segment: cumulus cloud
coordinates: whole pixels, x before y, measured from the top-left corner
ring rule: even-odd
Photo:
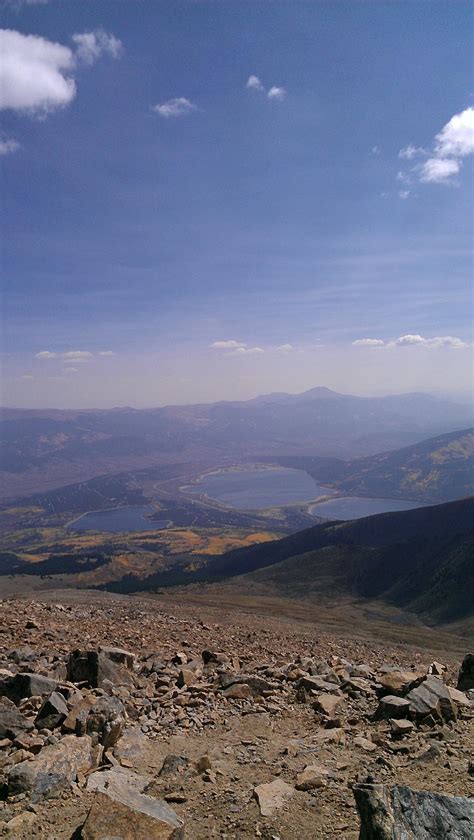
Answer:
[[[470,107],[452,116],[435,137],[430,151],[418,148],[411,144],[400,150],[399,157],[410,160],[421,154],[428,155],[428,159],[420,165],[415,166],[412,170],[422,183],[448,184],[452,183],[452,179],[460,172],[464,158],[474,153],[474,108]],[[397,178],[402,174],[398,173]]]
[[[262,354],[266,351],[262,348],[258,346],[251,347],[241,346],[232,351],[230,355]]]
[[[123,52],[123,46],[121,41],[113,35],[100,28],[90,32],[77,33],[72,36],[72,40],[76,45],[76,55],[77,59],[89,65],[94,64],[103,54],[115,59],[119,58]]]
[[[94,356],[90,351],[75,350],[71,351],[68,351],[61,354],[63,359],[71,361],[78,362],[86,361],[92,358]]]
[[[352,341],[352,345],[355,346],[376,347],[380,347],[385,345],[385,341],[381,339],[363,338]]]
[[[442,348],[449,347],[458,349],[467,347],[469,345],[458,337],[450,336],[436,336],[432,338],[426,338],[418,334],[406,334],[396,339],[388,344],[389,347],[400,346],[420,346],[437,349]]]
[[[251,75],[247,80],[246,87],[249,89],[260,91],[264,91],[264,87],[259,77],[255,75]]]
[[[35,356],[36,359],[46,360],[58,358],[63,360],[66,362],[82,362],[87,361],[94,357],[91,351],[75,350],[58,353],[47,350],[39,351]]]
[[[230,349],[245,348],[246,344],[239,341],[233,340],[219,340],[214,342],[210,346],[210,348],[217,349],[222,349],[226,350]]]
[[[454,157],[464,157],[474,153],[474,107],[469,107],[462,112],[454,115],[435,137],[435,149],[438,156],[443,158]]]
[[[9,154],[13,153],[19,149],[20,145],[15,139],[11,138],[0,138],[0,156],[5,156]]]
[[[429,158],[422,166],[420,172],[420,181],[427,183],[447,183],[455,175],[459,173],[461,165],[457,160],[448,158]]]
[[[57,354],[53,352],[45,350],[39,352],[35,354],[35,358],[40,359],[51,359],[56,358]]]
[[[72,39],[77,48],[76,53],[68,47],[36,35],[26,35],[14,30],[1,29],[0,34],[0,51],[2,58],[0,65],[0,109],[8,109],[29,114],[38,114],[44,116],[57,109],[70,105],[76,94],[76,84],[73,76],[78,64],[82,62],[91,65],[103,54],[118,58],[122,50],[122,43],[112,35],[100,30],[93,32],[72,35]]]
[[[197,110],[197,106],[188,99],[184,97],[176,97],[178,98],[173,98],[163,103],[152,106],[152,111],[165,118],[175,118],[183,116]]]
[[[267,97],[272,100],[281,101],[286,97],[286,90],[284,87],[272,86],[267,93]]]
[[[0,108],[28,112],[41,112],[45,114],[55,109],[68,105],[76,95],[76,86],[71,74],[74,68],[74,55],[71,49],[60,44],[54,43],[36,35],[25,35],[13,30],[0,30],[0,50],[2,57],[0,64]]]

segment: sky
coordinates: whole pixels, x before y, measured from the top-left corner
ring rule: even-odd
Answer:
[[[474,93],[471,52],[472,6],[466,2],[340,2],[245,0],[0,0],[1,219],[2,404],[23,407],[76,407],[143,406],[247,398],[274,391],[298,392],[321,384],[346,393],[373,394],[426,390],[468,400],[472,379],[472,158],[474,150]]]

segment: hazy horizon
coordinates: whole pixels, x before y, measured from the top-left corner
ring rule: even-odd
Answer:
[[[184,404],[248,398],[275,391],[301,392],[318,384],[343,392],[373,395],[416,391],[445,393],[462,400],[472,399],[472,159],[474,144],[471,44],[472,9],[470,3],[312,3],[166,0],[158,4],[16,0],[2,3],[0,106],[4,117],[0,143],[4,200],[2,226],[2,403],[13,406],[71,408]]]

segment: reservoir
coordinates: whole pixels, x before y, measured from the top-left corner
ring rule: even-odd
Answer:
[[[387,499],[352,497],[342,497],[311,506],[310,511],[311,515],[326,517],[330,519],[351,520],[382,513],[409,510],[426,506],[426,504],[409,501]]]
[[[151,530],[161,530],[169,527],[173,523],[169,520],[152,520],[145,515],[154,513],[154,508],[146,506],[136,506],[96,511],[86,513],[68,524],[68,528],[76,532],[98,531],[114,533]]]
[[[182,488],[186,493],[204,495],[230,507],[241,510],[254,510],[311,501],[329,492],[304,471],[290,468],[269,468],[258,469],[245,468],[211,473],[201,476],[197,483]]]

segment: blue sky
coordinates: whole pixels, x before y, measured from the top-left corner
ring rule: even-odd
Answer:
[[[367,394],[413,389],[468,393],[472,355],[472,163],[474,121],[471,53],[472,11],[469,3],[247,2],[182,2],[16,0],[1,3],[6,79],[2,86],[2,233],[3,403],[28,406],[141,405],[246,397],[273,390],[297,391],[317,384]]]

